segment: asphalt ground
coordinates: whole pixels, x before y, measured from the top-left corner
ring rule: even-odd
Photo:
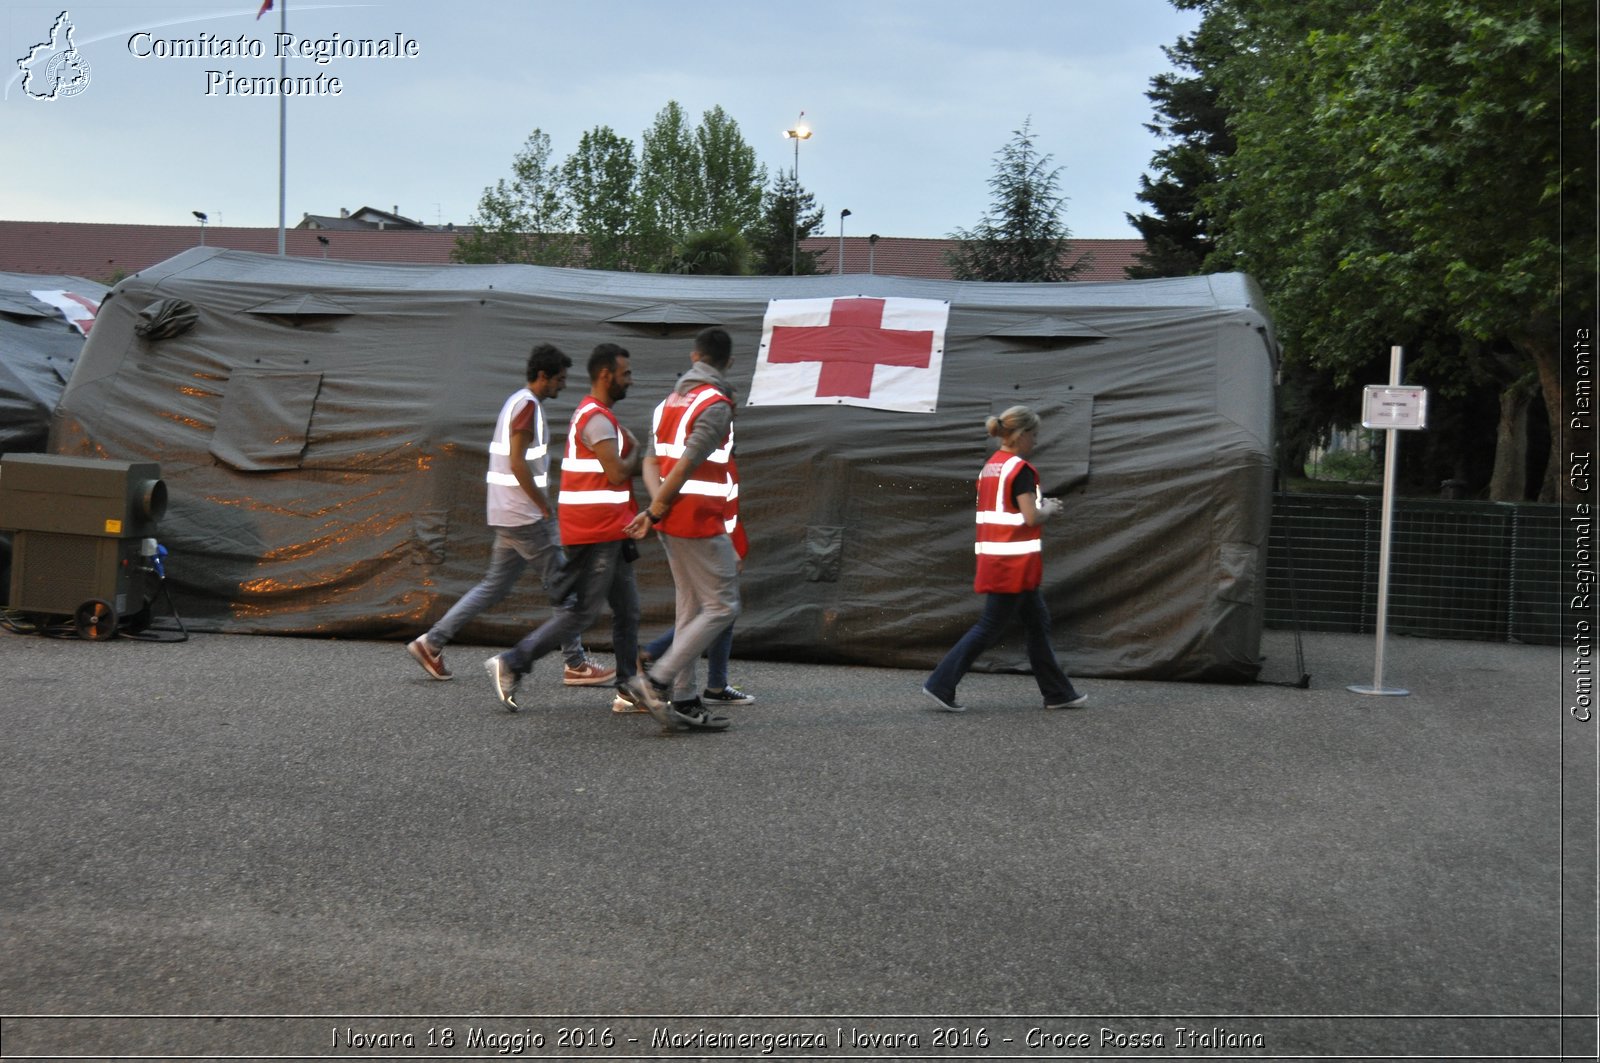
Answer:
[[[960,688],[967,714],[942,713],[920,694],[921,673],[734,660],[733,681],[759,696],[724,734],[663,734],[647,715],[614,716],[607,691],[562,687],[548,662],[525,683],[522,713],[504,711],[479,666],[488,648],[450,647],[454,682],[429,681],[398,643],[204,635],[179,643],[93,642],[0,634],[0,1009],[5,1057],[168,1058],[526,1057],[693,1058],[1090,1058],[1594,1054],[1594,1005],[1595,730],[1569,716],[1560,648],[1391,638],[1384,678],[1410,695],[1372,698],[1345,689],[1374,678],[1371,636],[1307,635],[1308,689],[1081,679],[1086,709],[1046,712],[1029,676],[972,674]],[[1268,633],[1266,680],[1299,676],[1288,633]]]

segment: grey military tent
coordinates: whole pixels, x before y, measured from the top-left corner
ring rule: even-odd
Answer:
[[[92,331],[90,320],[76,326],[63,314],[62,305],[79,307],[81,318],[104,297],[107,287],[80,277],[0,272],[0,453],[37,452],[46,449],[51,412],[63,392],[85,340],[85,329]]]
[[[982,426],[989,413],[1026,402],[1045,420],[1033,463],[1068,512],[1045,530],[1045,584],[1059,651],[1075,675],[1247,681],[1258,671],[1272,474],[1274,342],[1258,291],[1243,275],[1100,284],[973,284],[866,275],[777,278],[678,277],[503,265],[430,266],[350,263],[195,248],[122,281],[105,304],[56,414],[51,445],[56,454],[159,461],[171,501],[162,527],[172,591],[190,625],[232,632],[404,637],[422,630],[480,577],[488,554],[483,488],[488,437],[504,397],[521,386],[526,354],[535,341],[553,341],[575,360],[568,392],[548,403],[557,453],[594,344],[608,340],[631,350],[635,384],[616,412],[642,439],[654,408],[686,367],[693,334],[715,324],[733,334],[742,515],[751,540],[735,656],[925,668],[974,621],[974,477],[993,447]],[[899,300],[945,307],[932,400],[916,413],[820,399],[799,406],[758,393],[772,308],[828,300],[880,306]],[[509,643],[550,608],[532,585],[464,633],[487,643]],[[648,635],[670,623],[671,583],[659,547],[647,541],[637,565]],[[1022,647],[1006,645],[979,667],[1020,666]],[[589,638],[607,646],[604,621]]]

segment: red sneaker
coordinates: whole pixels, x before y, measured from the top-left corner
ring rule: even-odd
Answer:
[[[564,668],[563,684],[570,686],[590,686],[605,685],[614,681],[616,673],[614,668],[607,668],[592,660],[586,660],[581,666],[575,667],[569,665]]]
[[[429,676],[437,680],[449,680],[453,678],[453,674],[443,661],[442,653],[434,649],[426,640],[426,636],[420,636],[407,644],[407,651],[421,666]]]

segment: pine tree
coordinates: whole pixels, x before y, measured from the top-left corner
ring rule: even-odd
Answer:
[[[790,275],[812,275],[818,273],[816,253],[798,249],[798,242],[822,230],[825,223],[825,211],[815,203],[814,196],[802,188],[793,172],[781,171],[763,195],[761,218],[751,237],[751,249],[755,257],[754,268],[756,273],[769,276]]]
[[[1064,261],[1070,252],[1069,233],[1061,217],[1066,198],[1058,192],[1061,167],[1050,168],[1051,156],[1037,151],[1029,120],[1013,133],[1014,139],[999,151],[990,185],[994,194],[991,209],[973,230],[958,230],[950,236],[960,242],[959,247],[945,256],[957,280],[1058,282],[1069,280],[1085,267],[1082,259],[1068,266]]]
[[[1152,159],[1157,177],[1142,176],[1138,199],[1153,208],[1152,212],[1126,216],[1146,243],[1138,265],[1127,270],[1131,278],[1171,277],[1199,274],[1215,246],[1211,220],[1200,202],[1203,194],[1220,179],[1222,167],[1235,148],[1216,82],[1207,76],[1212,46],[1203,32],[1197,32],[1164,50],[1174,65],[1195,72],[1189,77],[1166,73],[1153,78],[1148,96],[1157,111],[1157,120],[1145,127],[1168,142]]]

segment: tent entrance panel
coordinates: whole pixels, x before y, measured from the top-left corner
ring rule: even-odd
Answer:
[[[321,372],[292,373],[236,369],[229,378],[209,453],[232,468],[246,472],[276,471],[300,468],[309,436],[311,418],[322,383]]]

